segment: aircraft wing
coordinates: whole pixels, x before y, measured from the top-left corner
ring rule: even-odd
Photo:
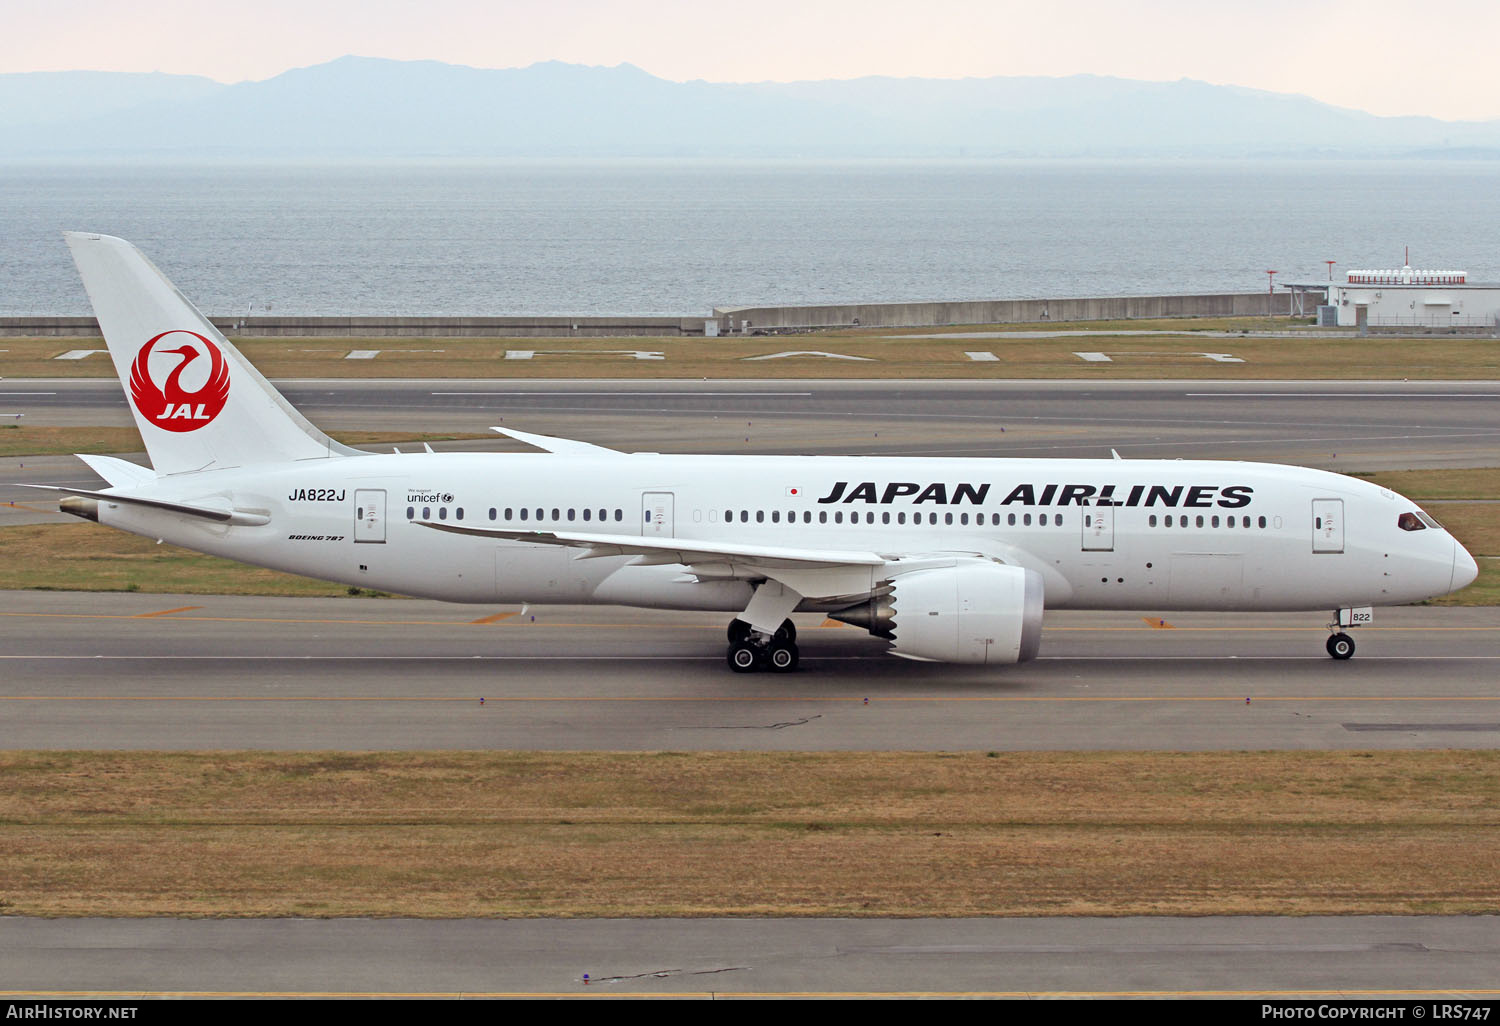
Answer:
[[[731,563],[768,569],[811,569],[841,567],[877,567],[886,565],[888,558],[872,551],[848,550],[821,550],[670,538],[660,539],[624,535],[559,531],[534,531],[466,526],[428,521],[414,521],[420,526],[450,533],[539,544],[550,544],[584,549],[577,558],[595,558],[628,555],[642,556],[638,563],[698,565]]]
[[[617,457],[625,454],[613,449],[576,440],[529,433],[493,425],[490,430],[553,454],[608,456]]]

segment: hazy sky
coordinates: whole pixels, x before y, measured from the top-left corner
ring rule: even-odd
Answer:
[[[932,0],[304,0],[48,0],[0,0],[0,72],[86,69],[191,73],[227,82],[255,80],[348,54],[406,59],[432,59],[481,67],[515,67],[550,59],[601,66],[629,62],[670,80],[781,81],[878,75],[946,77],[1091,73],[1154,80],[1182,78],[1295,93],[1380,114],[1424,114],[1453,119],[1500,119],[1500,4],[1492,0],[1451,0],[1434,6],[1406,0]]]

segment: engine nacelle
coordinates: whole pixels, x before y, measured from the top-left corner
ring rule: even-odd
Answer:
[[[976,560],[953,566],[911,571],[892,578],[890,593],[856,609],[832,614],[835,618],[855,623],[894,641],[893,653],[918,660],[993,665],[1016,663],[1034,658],[1039,650],[1044,604],[1044,589],[1041,574],[1026,568]]]

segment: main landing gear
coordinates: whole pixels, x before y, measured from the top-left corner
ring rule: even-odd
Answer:
[[[795,642],[796,628],[790,619],[785,620],[772,637],[755,631],[744,620],[734,619],[728,626],[727,634],[729,642],[727,657],[728,664],[734,672],[745,673],[766,670],[775,673],[790,673],[798,667],[799,653]]]

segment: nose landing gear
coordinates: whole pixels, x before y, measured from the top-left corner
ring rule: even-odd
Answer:
[[[1349,660],[1355,653],[1355,641],[1344,629],[1372,623],[1374,610],[1370,607],[1347,607],[1336,610],[1334,621],[1327,625],[1331,633],[1326,644],[1327,653],[1335,660]]]

